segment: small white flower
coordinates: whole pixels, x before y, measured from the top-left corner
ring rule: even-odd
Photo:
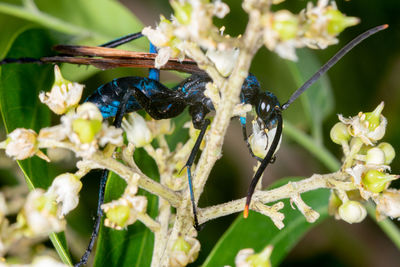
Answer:
[[[64,79],[61,74],[59,67],[56,64],[54,68],[55,77],[55,81],[52,87],[50,92],[40,92],[39,97],[40,101],[45,104],[55,113],[60,115],[66,113],[70,109],[76,106],[79,102],[81,98],[84,85],[77,83],[73,83],[69,81]]]
[[[236,267],[243,267],[262,266],[269,267],[271,266],[270,259],[273,249],[273,245],[269,245],[263,249],[264,250],[259,253],[255,254],[253,249],[249,248],[244,249],[240,250],[235,258],[235,263]]]
[[[5,150],[7,156],[11,157],[16,160],[22,160],[36,155],[45,160],[50,161],[46,155],[37,148],[37,134],[33,130],[21,128],[18,128],[11,132],[8,136],[7,140],[5,142],[6,149]]]
[[[142,147],[150,143],[152,143],[151,142],[153,138],[152,134],[150,130],[147,126],[146,121],[139,114],[135,113],[130,113],[127,118],[128,119],[124,119],[122,123],[122,127],[126,133],[128,141],[133,144],[137,147]]]
[[[6,151],[7,156],[11,157],[17,160],[25,159],[32,156],[37,152],[36,143],[36,134],[33,130],[20,128],[18,128],[11,132],[8,136],[6,143]]]
[[[102,130],[99,132],[98,137],[99,141],[99,145],[103,147],[104,146],[109,143],[117,146],[121,146],[123,143],[123,130],[114,126],[108,126],[105,124],[102,125]]]
[[[58,176],[53,180],[52,184],[48,190],[46,194],[54,198],[60,207],[58,213],[59,218],[62,218],[77,206],[79,202],[79,193],[82,187],[82,183],[78,177],[70,173],[65,173]]]
[[[246,263],[246,259],[250,256],[254,254],[254,250],[250,248],[246,248],[239,251],[235,258],[235,265],[238,267],[251,267],[251,266],[247,261]]]
[[[23,211],[23,216],[25,217],[26,221],[29,231],[28,235],[37,236],[43,236],[47,235],[52,232],[59,232],[64,230],[66,225],[65,220],[60,220],[57,216],[56,212],[57,208],[54,199],[49,197],[45,195],[45,191],[41,189],[35,189],[29,193]]]
[[[164,34],[163,30],[165,30],[165,28],[160,27],[161,23],[160,24],[156,29],[152,29],[150,26],[143,28],[142,33],[145,36],[149,39],[151,43],[157,47],[163,47],[167,45],[168,45],[170,38],[165,34]]]
[[[239,54],[239,49],[221,50],[216,50],[210,49],[208,50],[207,51],[206,56],[214,63],[216,68],[221,75],[225,77],[229,76],[231,73],[236,63],[237,58]]]
[[[112,201],[101,206],[106,215],[105,226],[120,230],[135,222],[137,219],[138,214],[144,214],[146,211],[148,202],[146,197],[142,196],[134,196],[137,192],[137,182],[138,176],[134,180],[129,183],[124,192],[122,196],[117,200]]]
[[[351,118],[344,118],[340,113],[338,116],[340,121],[348,125],[349,129],[349,133],[354,137],[360,137],[364,144],[369,145],[373,145],[377,141],[383,138],[386,129],[387,123],[387,119],[381,114],[384,104],[382,101],[373,112],[364,113],[360,112],[358,115]]]
[[[377,214],[378,215],[388,216],[391,218],[399,218],[400,216],[400,192],[399,190],[391,189],[387,189],[378,196],[376,200],[377,208],[376,206]]]
[[[171,253],[169,266],[174,267],[182,267],[186,266],[190,263],[194,262],[197,258],[200,250],[200,243],[197,239],[193,237],[187,236],[183,237],[181,236],[179,237],[178,237],[173,246]]]

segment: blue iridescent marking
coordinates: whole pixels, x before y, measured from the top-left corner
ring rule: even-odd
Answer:
[[[104,119],[111,117],[114,117],[116,114],[118,109],[119,108],[111,105],[104,105],[100,107],[100,109],[101,113]]]
[[[249,85],[253,86],[260,87],[259,81],[257,79],[253,74],[249,74],[247,78],[246,77],[246,81],[250,84]]]
[[[246,125],[246,117],[240,117],[240,122],[242,125]]]
[[[158,81],[160,80],[160,71],[159,69],[151,68],[149,70],[149,74],[148,78]],[[157,49],[150,41],[150,47],[149,52],[152,53],[157,53]]]

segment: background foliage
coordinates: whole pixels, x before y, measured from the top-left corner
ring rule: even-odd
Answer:
[[[388,117],[389,124],[385,139],[396,148],[400,148],[400,104],[399,77],[397,73],[400,67],[399,46],[400,35],[398,14],[400,5],[396,0],[388,1],[337,1],[339,8],[345,14],[361,18],[361,24],[347,30],[339,36],[340,44],[321,51],[300,50],[301,61],[296,65],[283,60],[263,48],[256,56],[251,69],[258,78],[263,87],[275,93],[283,103],[298,86],[301,80],[307,77],[347,42],[363,31],[374,26],[386,23],[390,25],[389,29],[367,40],[348,55],[328,73],[330,82],[326,80],[315,91],[323,90],[328,97],[318,101],[312,92],[306,100],[298,101],[284,115],[285,119],[298,128],[310,133],[340,159],[340,150],[328,139],[330,127],[337,121],[336,112],[348,116],[373,109],[381,100],[385,101],[384,115]],[[43,33],[30,31],[19,37],[21,33],[30,28],[48,28],[40,19],[4,9],[3,3],[21,4],[22,1],[0,0],[0,58],[6,56],[15,37],[21,42],[11,49],[11,53],[28,53],[34,57],[52,52],[39,47],[49,47],[49,43],[37,44],[43,39],[34,36],[47,36],[50,43],[99,44],[119,36],[141,30],[142,25],[155,25],[160,13],[168,16],[171,12],[167,1],[121,1],[137,16],[138,20],[126,9],[116,1],[96,0],[35,0],[39,9],[58,19],[60,23]],[[398,250],[370,218],[358,225],[349,225],[330,218],[325,220],[318,226],[300,222],[296,226],[297,211],[290,211],[285,222],[287,226],[282,235],[280,258],[272,258],[273,262],[280,260],[309,228],[313,228],[284,260],[281,266],[310,266],[314,264],[330,266],[379,266],[385,258],[385,266],[395,266],[399,254]],[[276,241],[279,233],[271,224],[270,220],[252,213],[248,220],[238,219],[207,260],[207,256],[236,216],[230,216],[208,223],[199,235],[202,246],[201,254],[195,266],[206,261],[206,266],[214,266],[218,263],[232,264],[232,256],[238,252],[233,238],[243,238],[243,232],[258,251],[270,242]],[[252,174],[252,160],[242,140],[238,122],[233,121],[224,149],[224,156],[215,166],[199,206],[211,205],[244,196]],[[151,235],[143,231],[141,225],[134,225],[129,228],[129,233],[116,234],[109,230],[103,230],[99,250],[103,256],[96,259],[96,265],[101,266],[105,261],[115,266],[123,266],[118,260],[125,256],[127,265],[143,266],[149,259],[151,244]],[[280,149],[276,163],[266,171],[264,182],[266,186],[283,177],[304,176],[331,171],[332,166],[322,163],[309,152],[292,141],[288,132],[284,136],[285,143]],[[68,216],[70,226],[77,235],[66,233],[72,253],[77,258],[83,253],[92,225],[96,207],[99,172],[85,178],[80,206]],[[99,72],[91,68],[64,66],[62,71],[68,79],[85,82],[88,94],[100,85],[114,78],[129,75],[147,75],[145,70],[122,69]],[[38,127],[24,109],[29,105],[37,109],[37,96],[25,96],[25,100],[32,99],[31,103],[7,108],[6,103],[18,103],[8,99],[18,96],[19,90],[12,91],[3,85],[0,89],[3,117],[6,122],[6,129],[20,127],[18,120],[26,120],[25,127]],[[247,18],[240,6],[240,0],[230,0],[231,13],[222,21],[215,21],[219,25],[225,25],[227,34],[236,35],[243,32]],[[21,76],[10,83],[17,89],[16,81],[23,79],[33,90],[43,90],[52,83],[47,79],[39,80],[34,72],[38,66],[29,66],[29,70],[17,71]],[[326,216],[327,191],[310,193],[309,204]],[[142,168],[152,177],[157,177],[152,160],[145,157],[142,150],[135,156],[142,161]],[[65,163],[51,165],[41,179],[51,179],[56,173],[65,172]],[[305,1],[288,1],[277,7],[297,12],[305,6]],[[8,168],[0,171],[1,184],[15,184],[15,174]],[[328,116],[322,125],[310,111],[311,107],[324,108]],[[131,50],[146,49],[145,40],[124,47]],[[180,79],[175,76],[164,72],[161,79],[168,84]],[[186,136],[185,131],[173,135],[171,142],[175,143]],[[392,165],[392,173],[400,173],[400,161],[395,159]],[[177,123],[189,118],[185,115],[177,119]],[[37,85],[24,80],[30,76]],[[2,80],[10,75],[2,71]],[[40,123],[49,124],[50,117]],[[108,190],[111,198],[115,190]],[[121,188],[117,181],[114,188]],[[317,134],[321,126],[322,135]],[[49,114],[39,117],[45,119]]]

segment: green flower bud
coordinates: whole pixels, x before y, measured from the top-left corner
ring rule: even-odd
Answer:
[[[374,193],[379,193],[383,191],[387,186],[390,181],[398,178],[398,176],[394,175],[389,175],[385,173],[381,172],[377,170],[369,170],[362,178],[362,182],[367,190]]]
[[[106,216],[112,224],[114,224],[122,228],[126,226],[126,224],[129,218],[130,212],[130,208],[127,206],[122,205],[119,205],[112,207],[106,211]]]
[[[350,17],[346,16],[338,10],[330,8],[326,13],[326,15],[329,20],[328,24],[327,25],[327,29],[328,33],[332,35],[336,35],[342,32],[347,27],[355,25],[359,23],[359,19],[355,17]]]
[[[181,236],[182,237],[178,237],[178,238],[173,246],[172,251],[181,251],[185,253],[185,254],[189,253],[189,252],[191,248],[190,244]]]
[[[385,162],[385,156],[384,151],[379,148],[375,147],[373,147],[367,151],[366,158],[366,163],[369,164],[383,165]]]
[[[78,135],[81,142],[84,143],[88,143],[92,142],[96,134],[100,131],[102,126],[102,122],[99,120],[93,119],[95,120],[88,120],[80,118],[74,120],[72,124],[73,131]]]
[[[184,2],[186,3],[182,4],[178,1],[170,1],[171,7],[172,7],[174,11],[174,15],[180,24],[181,23],[182,25],[186,25],[190,24],[191,20],[192,7],[190,3],[188,2]]]
[[[368,121],[368,129],[371,131],[375,130],[379,125],[380,123],[380,119],[381,113],[384,107],[384,103],[382,102],[377,106],[374,111],[365,113],[365,120]]]
[[[350,134],[349,134],[347,126],[343,123],[341,122],[337,122],[332,128],[330,132],[330,137],[333,142],[340,145],[343,142],[347,142],[350,138]]]
[[[385,157],[385,164],[390,164],[394,158],[396,153],[395,152],[394,148],[389,143],[383,142],[376,146],[382,150],[383,150]]]
[[[347,201],[339,207],[338,212],[341,219],[351,224],[354,223],[358,223],[362,221],[366,217],[367,213],[365,207],[360,203],[356,201]]]

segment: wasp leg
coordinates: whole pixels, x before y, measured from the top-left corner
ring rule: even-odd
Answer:
[[[98,202],[96,218],[90,239],[88,246],[85,252],[78,263],[73,266],[78,267],[86,264],[90,255],[92,251],[96,240],[99,233],[100,224],[102,219],[103,213],[101,206],[104,202],[105,189],[106,183],[108,179],[109,174],[109,170],[106,169],[102,171],[100,183],[99,195]],[[115,118],[113,124],[116,128],[120,128],[122,120],[126,110],[127,103],[129,99],[132,94],[132,92],[128,90],[125,94],[122,100]]]
[[[196,205],[194,197],[193,187],[192,180],[191,171],[191,167],[193,164],[200,147],[202,141],[204,137],[206,130],[210,123],[210,119],[205,119],[202,127],[198,137],[197,138],[194,146],[184,167],[182,168],[187,168],[188,179],[190,195],[191,199],[193,213],[194,219],[194,226],[197,231],[201,229],[199,225],[197,216]]]

